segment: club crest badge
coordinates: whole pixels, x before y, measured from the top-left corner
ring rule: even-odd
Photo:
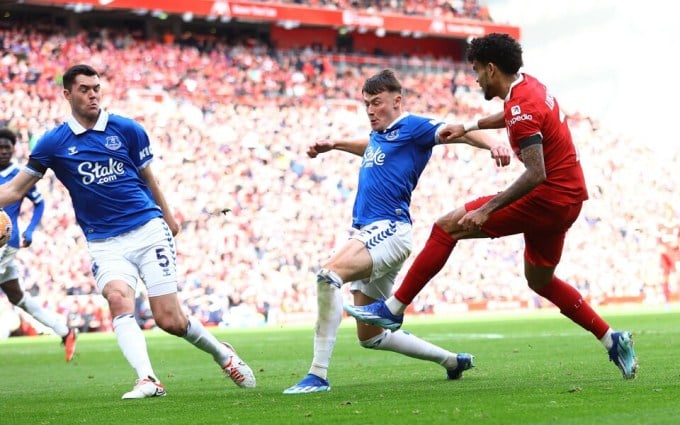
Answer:
[[[113,135],[115,136],[106,136],[105,147],[108,149],[114,151],[118,150],[122,145],[122,143],[118,137],[118,136]]]

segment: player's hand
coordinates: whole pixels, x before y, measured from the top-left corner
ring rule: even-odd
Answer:
[[[491,147],[490,150],[492,159],[494,160],[497,166],[506,166],[510,164],[512,155],[513,154],[511,148],[506,144],[499,144]]]
[[[307,154],[310,158],[315,158],[321,153],[327,152],[333,149],[333,143],[327,139],[317,141],[308,147]]]
[[[466,133],[464,129],[462,124],[445,124],[439,132],[439,137],[441,141],[445,143],[447,142],[451,142],[454,140],[464,136]]]
[[[482,226],[488,219],[490,215],[479,209],[475,210],[469,211],[457,222],[464,230],[469,231],[480,231]]]
[[[24,232],[22,235],[22,242],[21,246],[24,247],[29,247],[32,243],[32,232]]]

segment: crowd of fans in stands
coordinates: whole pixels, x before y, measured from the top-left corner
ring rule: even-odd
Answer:
[[[477,0],[283,0],[282,3],[288,3],[343,10],[353,9],[369,13],[390,13],[420,16],[462,18],[490,21],[491,17],[487,6]]]
[[[180,295],[185,307],[206,323],[228,326],[248,326],[313,318],[316,270],[350,233],[351,211],[360,159],[333,152],[312,160],[304,154],[309,143],[318,138],[368,135],[369,129],[359,90],[365,78],[382,68],[334,63],[318,51],[272,52],[266,46],[214,40],[208,50],[136,38],[112,30],[68,36],[55,28],[0,28],[0,122],[19,133],[15,160],[24,163],[35,140],[47,129],[63,121],[69,109],[61,96],[60,73],[73,63],[89,63],[101,72],[106,110],[136,118],[148,131],[154,148],[156,174],[184,229],[177,237]],[[617,296],[661,304],[679,290],[676,267],[661,268],[660,257],[670,243],[677,249],[679,213],[672,178],[679,155],[659,161],[655,151],[595,124],[587,118],[567,110],[592,196],[568,237],[560,273],[596,304]],[[50,172],[38,185],[47,203],[42,225],[35,233],[33,245],[18,254],[25,289],[68,316],[70,323],[84,330],[110,330],[110,318],[96,290],[81,230],[75,225],[68,196]],[[444,270],[425,288],[412,307],[421,312],[442,312],[481,302],[493,309],[521,305],[541,307],[521,275],[522,238],[462,242]],[[437,147],[413,197],[414,249],[424,242],[436,216],[474,195],[502,190],[522,171],[517,160],[509,168],[497,169],[486,154],[466,147],[456,145]],[[405,88],[406,110],[462,123],[481,113],[500,110],[500,104],[483,100],[465,65],[440,60],[397,70]],[[148,303],[141,292],[138,306],[140,326],[149,328]],[[0,321],[10,307],[0,294]],[[227,215],[210,214],[224,208],[232,209]]]

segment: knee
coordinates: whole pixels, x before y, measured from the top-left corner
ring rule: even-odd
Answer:
[[[20,304],[24,299],[24,295],[25,294],[20,291],[18,292],[6,292],[6,295],[9,301],[12,305],[19,306]]]
[[[389,331],[384,331],[379,334],[364,340],[359,339],[359,343],[362,348],[371,349],[379,349],[380,344],[384,341]]]
[[[448,233],[452,232],[450,231],[452,230],[448,220],[445,219],[445,217],[440,217],[440,218],[436,220],[435,225],[443,230]]]
[[[182,315],[178,316],[170,315],[158,315],[158,317],[154,317],[155,322],[157,326],[166,332],[172,335],[180,337],[185,335],[187,331],[188,321],[186,317]]]
[[[377,346],[372,340],[363,340],[365,341],[359,340],[359,344],[362,348],[369,349],[376,349],[376,345]]]
[[[334,286],[338,289],[342,287],[343,282],[339,275],[333,271],[325,268],[322,268],[317,274],[317,284],[322,284],[332,286],[330,285]]]
[[[18,281],[10,281],[1,285],[1,288],[7,297],[10,303],[17,307],[24,297],[24,293],[20,286],[19,287]]]
[[[436,220],[435,225],[439,227],[443,230],[450,235],[458,232],[462,229],[458,223],[465,214],[465,208],[459,208],[441,217]]]
[[[542,289],[549,285],[551,282],[551,278],[539,278],[535,276],[526,276],[527,282],[528,287],[533,291],[537,293],[540,293]]]
[[[112,316],[116,316],[129,313],[134,312],[134,299],[125,291],[114,289],[106,292],[105,297],[109,305]]]
[[[555,268],[553,267],[536,266],[531,264],[525,259],[524,274],[529,288],[538,293],[548,286],[555,280],[554,273]]]
[[[545,285],[541,283],[534,281],[527,281],[527,284],[530,289],[534,292],[538,293]]]

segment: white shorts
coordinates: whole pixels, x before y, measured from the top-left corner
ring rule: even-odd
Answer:
[[[5,245],[1,250],[0,257],[0,284],[7,282],[11,280],[18,280],[18,270],[16,264],[15,259],[18,249],[10,246]]]
[[[411,253],[412,247],[412,228],[411,223],[382,220],[364,226],[350,238],[360,240],[367,248],[373,261],[373,268],[370,278],[351,282],[350,287],[351,291],[359,291],[374,299],[390,297],[395,280],[405,261]]]
[[[92,270],[98,289],[102,291],[107,283],[117,279],[127,282],[130,287],[136,290],[138,279],[145,284],[149,297],[164,295],[177,292],[176,259],[176,253],[174,239],[170,230],[164,220],[156,217],[138,228],[115,237],[88,242],[89,251],[92,258]]]

